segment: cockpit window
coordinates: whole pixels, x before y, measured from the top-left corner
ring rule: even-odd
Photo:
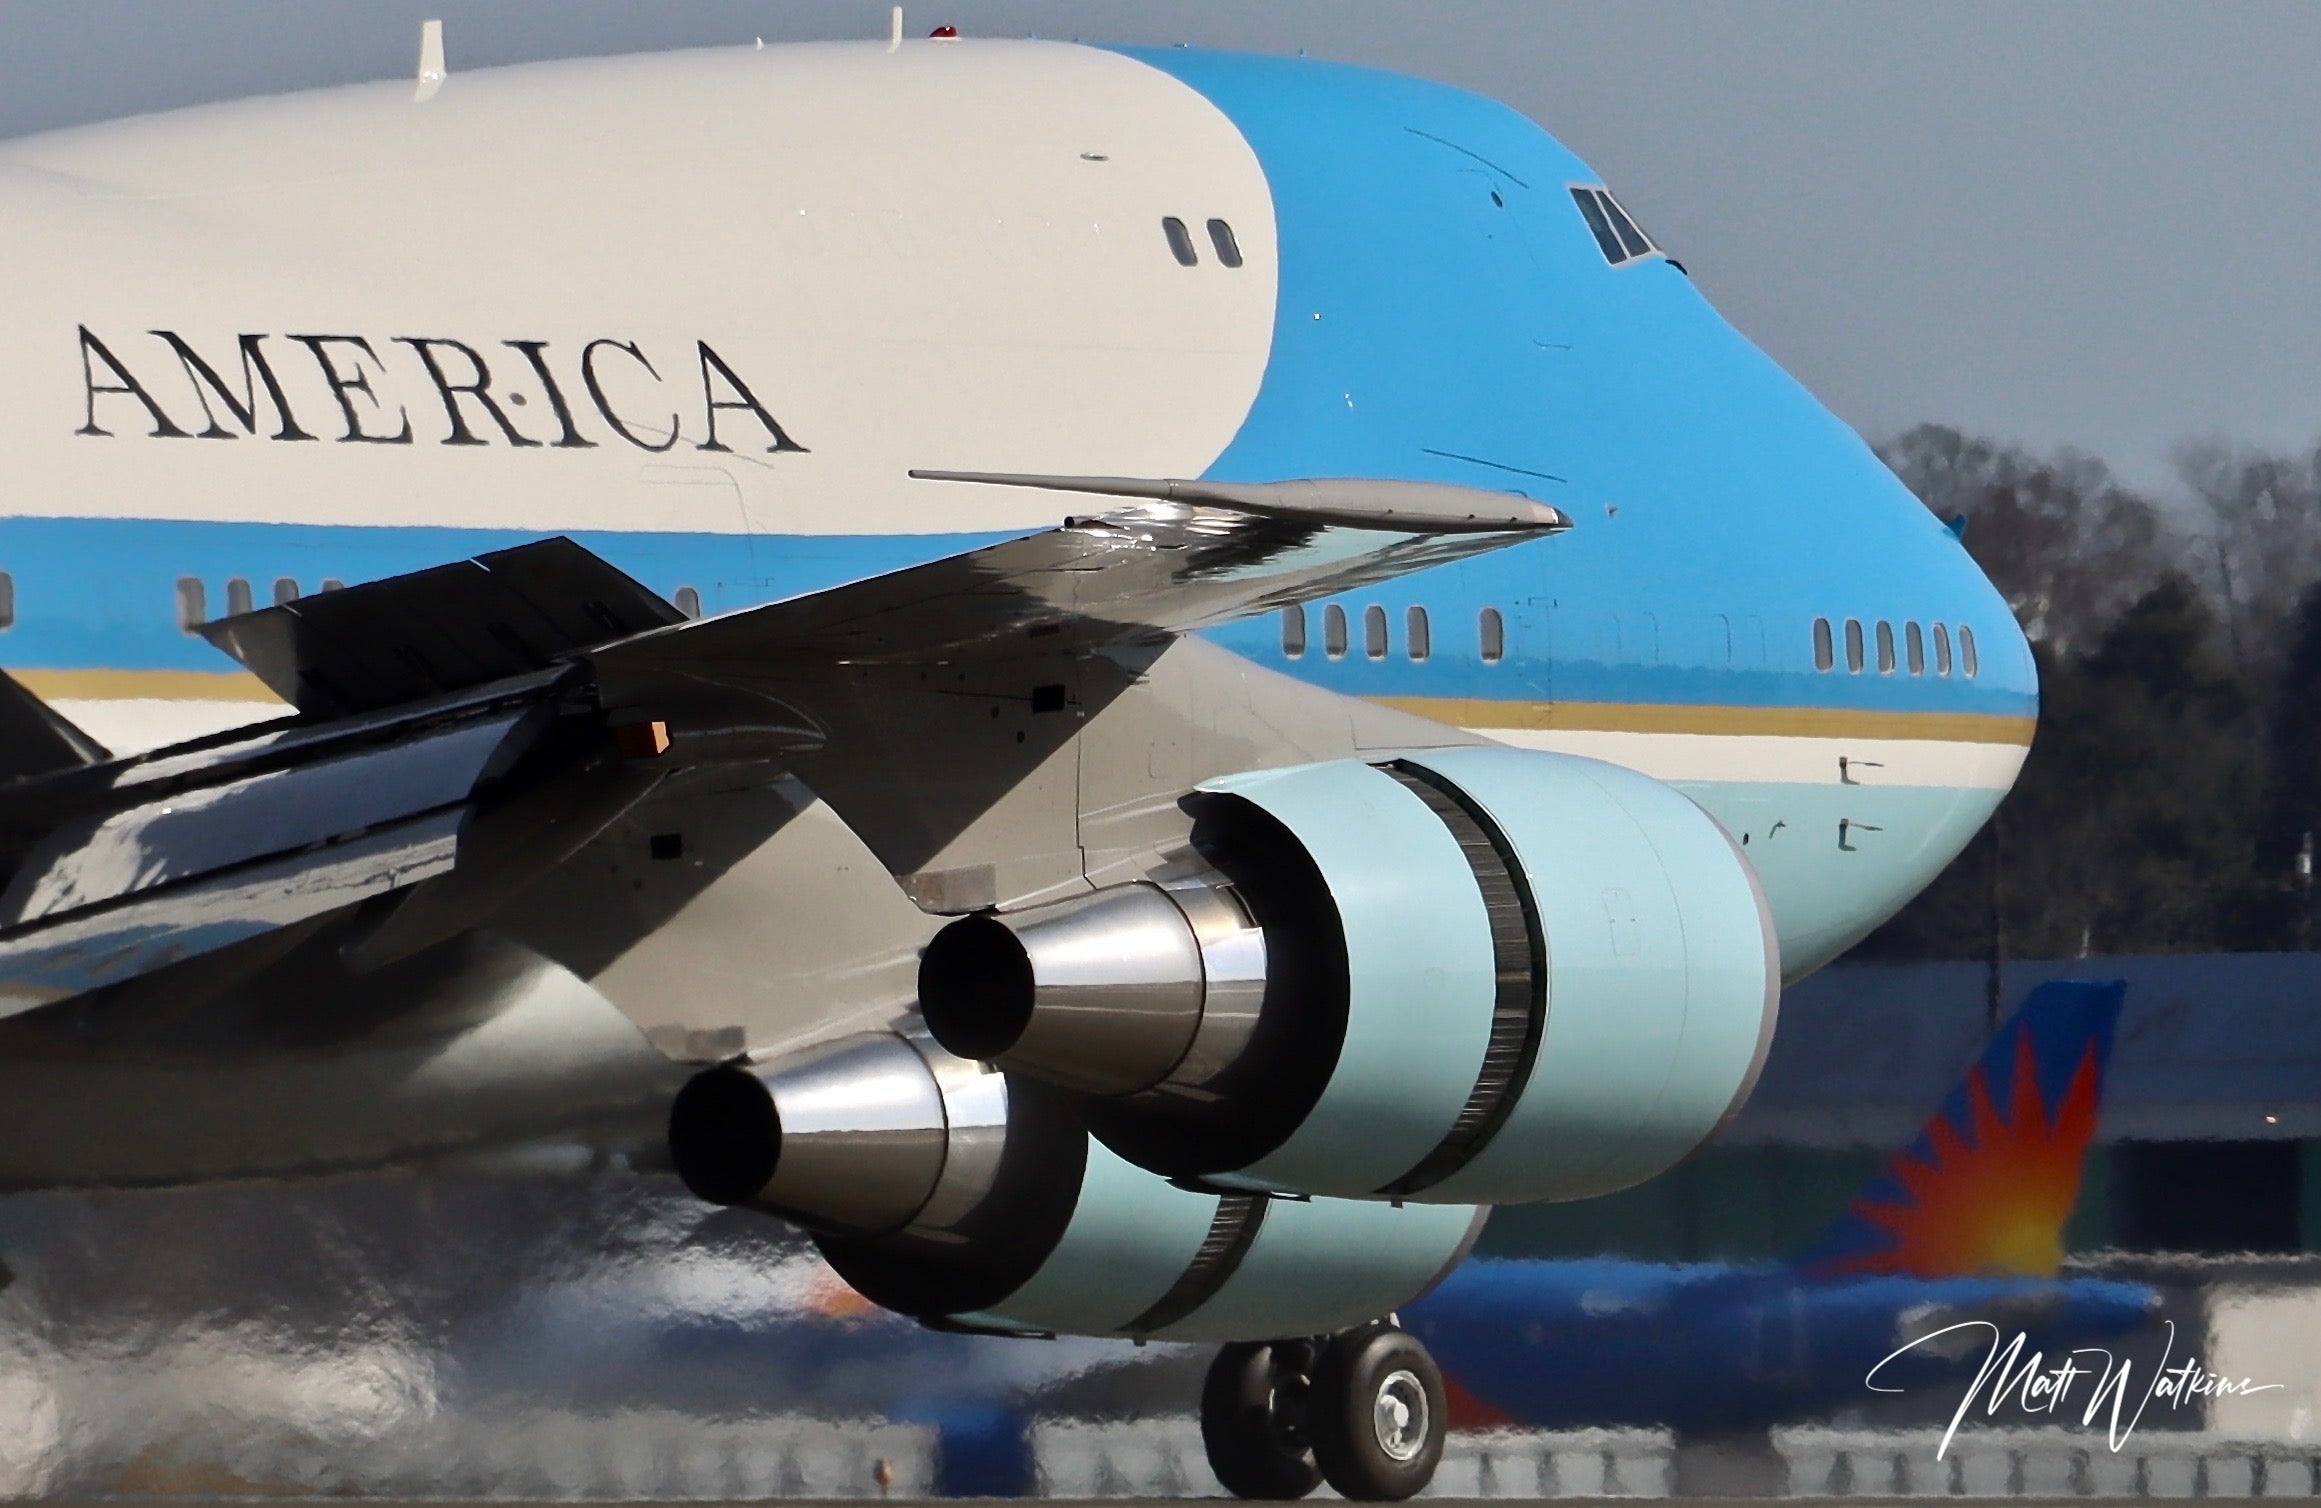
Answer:
[[[1616,266],[1660,252],[1607,190],[1599,186],[1573,186],[1570,191],[1583,217],[1607,261]]]
[[[1621,206],[1607,192],[1603,196],[1604,207],[1630,256],[1642,256],[1655,248],[1637,227]]]
[[[1615,265],[1627,259],[1625,252],[1598,202],[1595,191],[1576,187],[1570,191],[1607,261]]]

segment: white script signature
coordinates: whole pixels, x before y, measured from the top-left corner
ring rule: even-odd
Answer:
[[[1935,1457],[1942,1459],[1955,1433],[1980,1394],[1985,1397],[1985,1413],[1994,1416],[2012,1400],[2026,1413],[2053,1415],[2068,1405],[2070,1392],[2084,1378],[2093,1388],[2080,1418],[2083,1426],[2092,1425],[2108,1404],[2107,1440],[2115,1454],[2126,1444],[2153,1399],[2164,1399],[2172,1410],[2192,1399],[2275,1390],[2283,1384],[2256,1384],[2246,1377],[2236,1380],[2205,1370],[2196,1356],[2171,1366],[2167,1363],[2175,1337],[2174,1321],[2167,1321],[2167,1341],[2160,1358],[2123,1427],[2122,1409],[2131,1384],[2132,1360],[2098,1347],[2075,1348],[2050,1366],[2038,1350],[2024,1357],[2028,1334],[2019,1331],[2002,1346],[2000,1326],[1987,1320],[1971,1320],[1937,1329],[1895,1350],[1869,1371],[1864,1384],[1874,1392],[1899,1393],[1904,1389],[1878,1385],[1878,1373],[1889,1363],[1944,1336],[1978,1328],[1989,1331],[1991,1348],[1974,1380],[1961,1399]]]

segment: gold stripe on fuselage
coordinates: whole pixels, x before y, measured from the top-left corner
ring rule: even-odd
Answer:
[[[1457,727],[1740,736],[1892,739],[2030,745],[2035,719],[1991,714],[1885,711],[1815,707],[1767,707],[1634,703],[1548,702],[1474,698],[1376,697],[1374,702]],[[42,699],[279,702],[258,678],[246,671],[54,669],[14,671],[15,679]]]
[[[1994,714],[1889,711],[1818,707],[1765,707],[1638,703],[1554,702],[1472,698],[1376,697],[1379,704],[1462,728],[1552,730],[1739,736],[1905,740],[2027,745],[2032,742],[2036,719]]]
[[[23,687],[45,700],[127,700],[226,701],[282,704],[253,673],[240,670],[211,672],[186,670],[32,669],[9,672]]]

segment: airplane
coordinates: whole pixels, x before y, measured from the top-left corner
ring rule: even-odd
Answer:
[[[2084,1156],[2093,1136],[2123,985],[2059,981],[2037,987],[1927,1121],[1796,1261],[1761,1265],[1649,1263],[1609,1258],[1568,1261],[1471,1260],[1400,1315],[1445,1367],[1455,1427],[1661,1425],[1698,1437],[1755,1431],[1874,1402],[1871,1388],[1919,1392],[1948,1379],[1971,1380],[1991,1347],[2021,1332],[2049,1355],[2138,1331],[2153,1320],[2160,1296],[2145,1284],[2060,1274],[2064,1226],[2077,1202]]]
[[[1963,847],[2014,781],[2037,715],[2033,659],[2001,596],[1863,442],[1719,316],[1592,169],[1516,112],[1444,85],[1303,59],[960,38],[890,39],[447,70],[432,42],[420,79],[255,99],[34,136],[0,145],[0,353],[0,828],[0,1186],[167,1184],[496,1156],[674,1172],[698,1197],[802,1224],[845,1280],[882,1307],[951,1328],[1232,1343],[1315,1336],[1313,1458],[1344,1496],[1404,1498],[1431,1477],[1444,1429],[1434,1363],[1391,1315],[1460,1262],[1490,1206],[1627,1188],[1687,1156],[1746,1100],[1775,1025],[1779,992],[1892,915]],[[1215,1416],[1231,1483],[1304,1479],[1269,1362]]]

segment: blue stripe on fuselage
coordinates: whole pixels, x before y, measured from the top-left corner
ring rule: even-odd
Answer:
[[[0,518],[0,564],[16,581],[17,623],[0,640],[0,653],[9,669],[230,670],[232,663],[200,637],[180,632],[175,625],[176,586],[183,576],[203,581],[208,615],[224,614],[226,582],[237,576],[251,583],[257,606],[269,604],[275,579],[288,577],[310,594],[327,578],[352,583],[416,571],[539,539],[540,531],[120,519]],[[709,614],[827,588],[988,544],[1009,534],[795,536],[772,540],[727,534],[574,531],[571,537],[666,597],[692,585]]]

